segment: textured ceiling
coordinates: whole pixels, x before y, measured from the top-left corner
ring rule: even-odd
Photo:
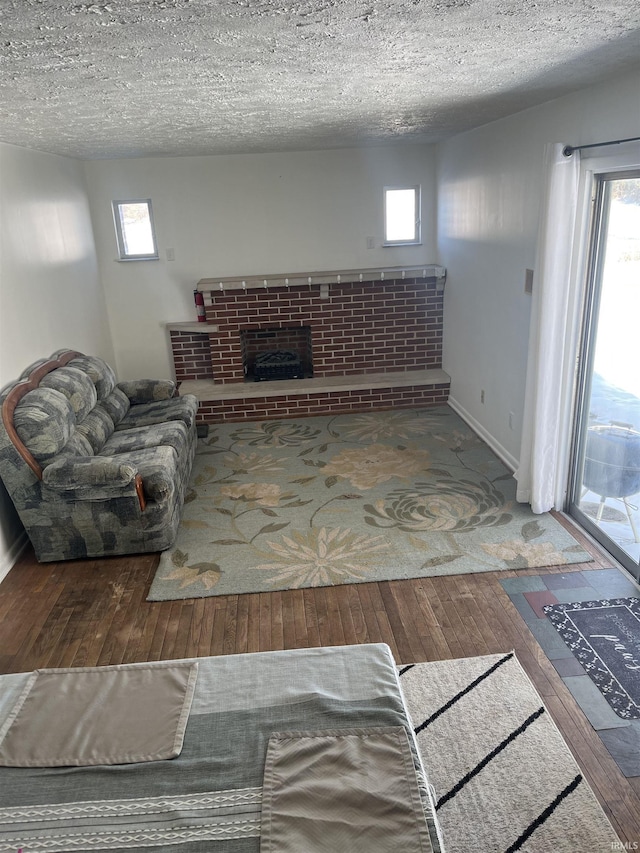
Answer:
[[[410,141],[433,142],[628,70],[640,62],[640,3],[636,0],[514,0],[288,0],[113,0],[88,3],[53,0],[0,0],[0,141],[80,158],[298,150]]]

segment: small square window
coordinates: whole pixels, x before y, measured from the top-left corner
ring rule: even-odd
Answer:
[[[150,199],[142,200],[112,201],[112,204],[120,260],[139,260],[158,259],[158,254]]]
[[[421,244],[420,195],[420,186],[410,187],[384,187],[384,245]]]

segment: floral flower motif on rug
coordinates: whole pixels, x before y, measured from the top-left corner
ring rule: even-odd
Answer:
[[[255,474],[260,472],[271,473],[278,472],[283,470],[283,463],[269,455],[262,455],[258,453],[245,454],[243,453],[228,454],[224,459],[224,465],[236,474]]]
[[[260,506],[267,506],[274,507],[279,505],[283,496],[281,487],[277,484],[261,483],[249,483],[245,484],[227,485],[220,486],[220,491],[221,495],[226,496],[234,500],[243,500],[249,502],[253,502]]]
[[[323,474],[348,479],[354,487],[363,490],[370,489],[394,478],[409,479],[419,472],[428,471],[430,455],[427,450],[404,448],[395,448],[380,444],[375,444],[360,448],[343,450],[329,461],[324,467]]]
[[[208,592],[220,581],[221,570],[218,564],[212,562],[198,563],[187,565],[188,554],[176,549],[171,556],[174,569],[166,575],[166,580],[179,581],[178,589],[182,590],[195,585],[202,585]]]
[[[461,531],[466,529],[507,524],[512,520],[503,494],[488,482],[475,483],[464,480],[437,480],[430,482],[418,482],[415,489],[397,489],[390,492],[387,501],[383,499],[363,507],[369,515],[364,520],[372,526],[383,528],[393,527],[404,531],[439,530]]]
[[[271,541],[267,543],[275,558],[273,562],[256,566],[257,570],[272,574],[270,582],[274,584],[287,583],[288,587],[297,588],[304,586],[321,586],[357,580],[366,580],[369,569],[367,558],[371,555],[385,550],[389,547],[382,536],[373,537],[355,533],[349,528],[322,528],[305,531],[294,530],[289,536],[282,536],[280,542]]]
[[[559,552],[552,542],[529,543],[516,540],[512,540],[495,544],[483,543],[482,547],[486,553],[499,558],[508,564],[513,563],[516,567],[520,567],[523,560],[527,567],[534,567],[542,565],[565,565],[568,561],[567,556]]]
[[[361,441],[376,442],[381,439],[395,438],[400,439],[406,439],[427,434],[437,426],[442,418],[435,415],[429,418],[416,419],[415,415],[411,412],[402,411],[398,412],[368,413],[352,415],[347,425],[341,429],[340,435],[343,440],[349,440],[356,439]]]
[[[255,424],[235,430],[231,435],[236,441],[243,442],[253,446],[268,446],[272,447],[297,446],[312,440],[320,434],[320,430],[316,429],[305,424],[300,424],[281,421],[271,421]]]

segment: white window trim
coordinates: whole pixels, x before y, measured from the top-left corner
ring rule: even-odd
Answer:
[[[126,262],[146,260],[159,260],[159,255],[153,213],[151,199],[136,198],[132,199],[118,199],[112,201],[112,210],[116,234],[118,253],[118,261],[122,262]],[[154,248],[154,252],[145,254],[127,254],[125,250],[125,242],[119,212],[119,206],[125,204],[145,204],[147,205]]]
[[[422,245],[421,223],[421,185],[416,185],[404,184],[400,185],[383,186],[383,231],[384,239],[382,245],[384,247],[403,246]],[[415,238],[410,240],[386,240],[387,213],[387,192],[396,190],[415,190]]]

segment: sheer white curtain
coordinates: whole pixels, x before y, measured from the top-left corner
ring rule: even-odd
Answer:
[[[558,461],[564,454],[563,442],[566,438],[562,423],[563,402],[571,384],[573,372],[572,355],[568,350],[568,309],[570,301],[572,260],[577,209],[580,166],[579,153],[575,151],[569,158],[563,155],[564,144],[551,143],[544,147],[544,183],[535,267],[522,440],[519,468],[515,475],[517,482],[517,501],[530,503],[534,512],[540,513],[556,507],[566,473]]]

